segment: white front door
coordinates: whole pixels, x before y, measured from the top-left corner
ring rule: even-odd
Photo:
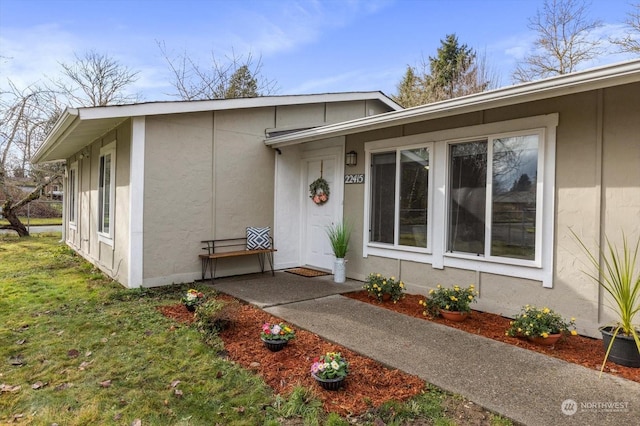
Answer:
[[[303,231],[302,258],[303,264],[328,270],[332,270],[334,258],[326,231],[327,227],[341,220],[342,202],[343,193],[340,164],[341,154],[334,149],[326,152],[315,152],[313,157],[303,158],[303,180],[306,190],[303,194]],[[314,181],[321,177],[326,180],[330,189],[330,194],[327,201],[323,204],[317,204],[310,198],[309,187]]]

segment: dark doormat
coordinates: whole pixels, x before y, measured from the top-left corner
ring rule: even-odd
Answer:
[[[329,272],[321,271],[313,269],[302,267],[298,267],[300,268],[295,268],[284,271],[286,272],[306,277],[315,277],[329,275],[331,274]]]

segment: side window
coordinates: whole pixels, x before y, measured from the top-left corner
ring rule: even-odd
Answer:
[[[72,227],[75,227],[77,223],[77,211],[78,189],[78,184],[77,161],[70,166],[68,173],[67,190],[66,196],[68,202],[67,207],[69,222]]]
[[[113,237],[113,228],[112,224],[113,212],[113,205],[115,193],[115,142],[114,142],[101,149],[99,160],[98,215],[98,231],[101,236],[110,239]]]

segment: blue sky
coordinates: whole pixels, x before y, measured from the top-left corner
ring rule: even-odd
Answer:
[[[169,71],[156,42],[163,41],[168,51],[178,54],[184,52],[203,65],[214,54],[219,59],[235,54],[262,57],[264,76],[278,83],[277,94],[293,94],[380,90],[391,96],[408,65],[417,65],[422,59],[434,54],[447,33],[456,33],[461,42],[485,53],[490,69],[499,76],[501,85],[511,85],[511,74],[518,60],[531,48],[535,34],[527,28],[528,19],[542,6],[543,0],[361,0],[324,1],[298,0],[107,0],[0,0],[0,87],[4,87],[8,78],[21,87],[40,81],[59,72],[59,62],[72,62],[74,54],[92,50],[109,55],[141,74],[135,88],[148,101],[172,99]],[[634,0],[594,0],[589,9],[592,17],[605,22],[600,35],[620,35],[624,30],[623,22]],[[630,59],[620,54],[603,56],[588,67]]]

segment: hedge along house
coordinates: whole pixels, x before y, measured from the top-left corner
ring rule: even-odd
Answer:
[[[65,192],[63,237],[67,244],[111,277],[128,287],[154,286],[194,281],[201,278],[201,267],[198,255],[202,253],[201,240],[243,237],[248,226],[273,227],[275,160],[278,151],[264,145],[265,137],[391,111],[401,108],[380,92],[367,92],[297,96],[286,96],[187,102],[166,102],[71,109],[65,111],[32,160],[36,163],[66,160]],[[239,259],[227,259],[218,266],[219,276],[253,272],[260,269],[254,255]]]
[[[599,337],[597,327],[611,320],[602,292],[583,273],[589,264],[571,234],[572,229],[595,251],[606,235],[620,246],[622,230],[632,242],[640,238],[640,61],[633,61],[342,123],[267,139],[265,143],[283,153],[276,157],[276,203],[275,234],[280,244],[277,261],[280,267],[301,264],[330,268],[331,253],[323,229],[330,222],[344,218],[354,226],[346,276],[363,281],[372,271],[402,278],[411,292],[425,293],[439,283],[445,286],[475,284],[480,293],[477,309],[512,316],[526,304],[548,306],[567,317],[576,316],[579,332]],[[341,152],[353,152],[357,154],[357,165],[345,167],[344,186],[339,172],[332,172],[330,203],[318,205],[309,200],[308,184],[318,177],[321,164],[326,171],[343,167]]]

